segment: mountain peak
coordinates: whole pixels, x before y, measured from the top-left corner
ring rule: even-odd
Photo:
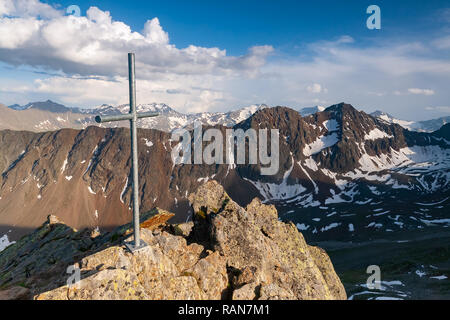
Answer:
[[[36,109],[53,112],[56,113],[62,113],[69,112],[71,109],[61,104],[55,102],[49,99],[45,101],[43,101],[31,102],[23,106],[16,104],[10,106],[8,107],[12,109],[22,111],[20,110]]]
[[[328,107],[324,110],[327,111],[334,111],[349,112],[353,112],[357,111],[352,105],[344,102],[342,102]]]

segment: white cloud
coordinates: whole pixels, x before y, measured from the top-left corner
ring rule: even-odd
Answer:
[[[153,18],[152,20],[148,20],[145,25],[144,28],[144,34],[145,38],[149,39],[152,43],[168,44],[169,42],[169,38],[168,33],[164,31],[160,25],[159,20],[158,18]]]
[[[37,0],[0,0],[0,17],[4,16],[27,17],[55,18],[62,15],[63,13],[49,5],[41,2]]]
[[[85,16],[78,17],[69,15],[37,0],[0,0],[0,61],[15,66],[27,65],[42,70],[56,71],[62,75],[49,77],[27,84],[31,96],[44,95],[52,96],[65,103],[76,104],[126,102],[126,92],[127,84],[121,79],[126,79],[128,71],[127,64],[127,52],[136,52],[136,71],[141,91],[141,101],[162,101],[187,110],[219,108],[218,104],[229,100],[216,86],[222,85],[224,79],[231,80],[235,78],[250,79],[257,77],[260,72],[260,68],[266,64],[266,57],[273,51],[273,47],[268,45],[250,47],[247,54],[239,56],[229,56],[225,50],[214,47],[209,48],[191,45],[181,49],[170,43],[169,35],[162,27],[158,18],[149,19],[144,25],[142,32],[133,31],[128,24],[113,19],[110,12],[94,7],[88,9]],[[3,87],[1,91],[14,92],[13,88]]]
[[[426,107],[425,109],[428,111],[437,111],[446,113],[450,113],[450,106],[437,106],[433,107]]]
[[[336,42],[338,44],[353,43],[355,42],[353,38],[352,37],[348,35],[343,35],[345,36],[341,36]]]
[[[326,93],[328,91],[327,89],[322,87],[320,84],[316,83],[313,84],[306,87],[307,91],[311,93],[322,93],[322,92]]]
[[[20,97],[25,91],[29,95],[43,98],[36,98],[32,101],[42,99],[51,99],[67,105],[83,107],[89,107],[106,103],[113,105],[128,103],[128,79],[124,77],[115,77],[111,79],[107,77],[66,77],[54,76],[44,79],[37,79],[29,86],[20,86],[16,83],[9,85],[0,81],[0,94],[15,94]],[[200,112],[212,109],[220,103],[231,104],[232,102],[223,91],[209,88],[218,86],[216,76],[193,76],[171,75],[166,78],[155,80],[147,80],[143,79],[137,82],[137,103],[157,102],[166,103],[184,112]],[[27,99],[16,102],[26,103]]]
[[[0,0],[0,61],[15,66],[30,65],[32,70],[48,71],[50,75],[36,75],[33,80],[18,76],[13,83],[6,76],[0,75],[0,102],[11,104],[49,98],[72,106],[90,106],[103,103],[118,104],[127,102],[127,52],[136,52],[137,90],[138,103],[164,102],[181,111],[225,111],[231,108],[256,103],[301,107],[345,101],[365,110],[383,109],[401,118],[424,117],[424,98],[428,105],[446,105],[450,98],[450,92],[447,87],[450,82],[450,62],[443,45],[446,33],[438,39],[410,42],[400,42],[396,39],[381,38],[373,45],[361,45],[349,35],[298,46],[305,49],[297,56],[275,55],[270,59],[266,58],[275,50],[271,45],[250,47],[246,55],[230,56],[224,48],[202,47],[193,44],[184,48],[177,48],[157,18],[148,20],[139,33],[123,22],[114,20],[109,12],[93,7],[82,17],[67,16],[50,6],[31,0],[17,10],[19,1]],[[413,93],[424,95],[413,97]]]
[[[85,17],[57,15],[58,11],[45,7],[55,14],[49,14],[41,7],[46,5],[36,6],[36,1],[29,2],[18,0],[12,2],[17,7],[21,6],[23,14],[18,17],[5,16],[0,18],[0,55],[2,61],[16,65],[44,66],[56,70],[61,70],[68,74],[114,76],[127,76],[126,56],[129,51],[135,51],[140,76],[148,79],[156,77],[160,74],[172,73],[179,74],[238,74],[255,75],[260,67],[265,64],[266,57],[274,49],[270,46],[258,46],[250,48],[247,55],[239,56],[227,56],[226,51],[218,48],[207,48],[191,45],[181,50],[169,43],[169,37],[156,17],[146,22],[142,33],[136,32],[123,22],[113,20],[109,12],[95,7],[89,8]],[[48,18],[39,20],[37,13],[45,11]],[[7,13],[13,9],[1,9]]]
[[[42,21],[37,20],[32,18],[22,18],[10,19],[4,18],[6,19],[0,19],[0,32],[2,35],[0,38],[0,48],[9,49],[14,49],[25,45],[32,38],[34,34],[37,34],[39,30],[42,25]]]
[[[433,90],[429,89],[411,88],[410,89],[409,87],[408,92],[412,94],[423,95],[433,95],[436,93]]]
[[[441,37],[433,41],[432,43],[436,48],[441,49],[449,49],[450,47],[450,36],[443,36],[445,37]]]

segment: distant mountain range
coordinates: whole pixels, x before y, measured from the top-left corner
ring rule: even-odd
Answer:
[[[270,108],[254,106],[258,111],[245,120],[235,124],[232,128],[277,128],[280,133],[280,169],[275,176],[261,176],[259,165],[173,165],[170,155],[174,144],[168,133],[152,129],[143,129],[140,134],[142,206],[145,210],[157,205],[173,211],[187,198],[187,194],[209,179],[219,180],[236,200],[244,205],[257,195],[266,202],[281,204],[280,212],[285,213],[295,221],[300,221],[297,216],[284,211],[282,207],[316,208],[348,203],[354,206],[358,203],[367,205],[397,193],[410,200],[413,194],[420,197],[448,192],[450,180],[450,147],[449,124],[434,133],[413,132],[355,109],[350,105],[342,103],[327,108],[323,111],[303,117],[295,110],[283,107]],[[3,219],[11,214],[10,225],[30,224],[32,218],[37,220],[33,225],[39,225],[49,212],[65,210],[64,220],[78,228],[81,224],[106,226],[127,222],[128,206],[130,197],[129,170],[129,131],[125,129],[91,127],[86,130],[61,130],[43,133],[0,131],[0,215]],[[216,118],[203,118],[218,123],[243,119],[254,109],[245,109],[235,113],[224,114]],[[158,110],[175,117],[172,108],[159,106],[146,106],[146,110]],[[122,111],[105,105],[96,111],[108,113]],[[327,226],[314,226],[309,231],[314,235]],[[386,220],[383,227],[390,229],[396,227]],[[191,120],[181,117],[184,126]],[[226,130],[222,124],[216,124],[217,129]]]
[[[126,121],[99,125],[94,121],[95,115],[111,115],[128,113],[129,109],[129,104],[114,106],[105,104],[91,109],[69,108],[49,100],[44,102],[37,102],[29,103],[23,106],[15,104],[8,107],[0,104],[0,129],[23,130],[38,132],[52,131],[65,128],[84,129],[89,126],[96,125],[102,127],[125,127],[129,125]],[[148,118],[140,120],[138,126],[147,129],[155,129],[169,132],[177,128],[191,128],[195,121],[199,121],[203,124],[212,126],[217,125],[232,126],[246,119],[258,110],[268,107],[265,105],[253,105],[236,110],[223,113],[218,112],[214,113],[207,112],[203,113],[185,114],[178,112],[167,105],[163,104],[152,103],[150,104],[141,104],[137,106],[138,112],[158,112],[161,116],[153,118]]]
[[[6,107],[0,103],[0,129],[23,130],[38,132],[52,131],[65,128],[84,129],[92,125],[97,125],[94,120],[94,115],[110,115],[128,113],[129,105],[112,106],[105,104],[91,109],[75,108],[70,108],[55,102],[48,100],[43,102],[34,102],[23,105],[16,104]],[[189,114],[181,113],[164,104],[151,103],[137,105],[138,112],[158,112],[160,117],[143,119],[139,121],[139,127],[149,129],[156,129],[168,132],[180,127],[191,128],[195,121],[199,121],[205,125],[221,125],[230,127],[248,118],[257,111],[269,107],[263,104],[248,106],[240,109],[223,113],[219,112],[209,112]],[[383,111],[375,111],[371,115],[389,123],[396,123],[411,131],[432,132],[437,130],[450,121],[450,116],[431,120],[416,122],[397,119]],[[324,111],[326,107],[320,106],[300,108],[298,111],[301,116],[306,116]],[[128,127],[127,121],[108,124],[101,124],[100,127]]]
[[[389,123],[394,123],[398,124],[407,129],[412,131],[427,132],[431,132],[435,131],[439,129],[444,125],[450,122],[450,116],[434,119],[422,121],[408,121],[397,119],[389,114],[382,111],[374,111],[371,115]]]
[[[337,246],[343,249],[335,255],[338,269],[340,258],[351,273],[357,266],[364,275],[368,264],[380,263],[385,281],[402,279],[401,289],[392,289],[391,297],[412,297],[410,288],[424,281],[436,281],[430,275],[439,277],[449,269],[438,259],[442,252],[448,252],[450,218],[448,214],[450,206],[450,123],[431,133],[406,130],[400,124],[357,110],[345,102],[323,109],[295,110],[284,107],[251,106],[234,112],[188,115],[178,113],[166,105],[140,105],[139,110],[162,112],[158,123],[144,122],[145,126],[163,128],[167,130],[143,129],[138,130],[141,210],[145,212],[157,206],[175,213],[174,222],[183,222],[193,217],[187,196],[208,180],[217,180],[232,198],[244,207],[255,197],[277,207],[281,220],[293,222],[308,241],[323,243],[329,248],[332,258]],[[66,129],[43,132],[0,130],[0,238],[3,242],[14,241],[43,223],[49,214],[56,214],[69,225],[78,229],[86,228],[110,230],[131,220],[130,138],[128,129],[91,126],[83,130]],[[172,164],[171,153],[177,144],[171,138],[169,129],[192,124],[194,118],[224,131],[227,124],[235,129],[253,129],[277,128],[280,134],[280,164],[278,173],[273,176],[261,176],[261,165],[214,164],[210,165]],[[50,125],[61,125],[92,117],[93,113],[109,114],[127,112],[127,106],[113,107],[105,105],[89,111],[55,113],[33,105],[21,111],[6,107],[0,110],[1,116],[14,114],[9,123],[32,124],[31,116],[47,117]],[[365,278],[348,284],[356,295],[366,294]],[[387,261],[372,260],[375,251],[382,258],[390,250]],[[429,247],[436,247],[436,255],[430,258]],[[403,260],[399,260],[399,252],[408,249]],[[347,256],[339,253],[352,246]],[[418,254],[414,260],[409,260],[412,254]],[[93,122],[82,122],[85,127]],[[419,278],[417,274],[430,274]],[[418,247],[414,241],[422,241]]]

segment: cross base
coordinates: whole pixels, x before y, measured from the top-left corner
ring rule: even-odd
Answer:
[[[124,244],[127,249],[132,253],[136,252],[148,246],[148,245],[145,241],[141,239],[140,242],[141,243],[137,246],[135,246],[135,244],[134,240],[132,240],[124,241]]]

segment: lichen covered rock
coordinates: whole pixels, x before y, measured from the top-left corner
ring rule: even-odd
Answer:
[[[245,209],[236,204],[216,181],[210,181],[189,197],[195,213],[192,223],[180,225],[169,225],[166,221],[172,214],[158,209],[147,216],[142,223],[142,237],[148,246],[134,253],[128,252],[121,241],[130,234],[130,224],[111,232],[91,238],[89,231],[79,232],[68,227],[53,217],[42,227],[29,236],[26,242],[20,241],[0,254],[0,274],[5,274],[2,285],[8,290],[17,287],[17,281],[26,281],[26,294],[37,299],[234,299],[242,300],[261,299],[346,299],[346,294],[327,254],[321,249],[307,245],[302,235],[293,224],[279,221],[275,207],[263,204],[256,198]],[[58,260],[57,267],[39,262],[24,275],[25,266],[32,260],[20,264],[14,253],[41,259],[52,256]],[[75,284],[67,285],[67,266],[74,265],[79,268],[81,280]],[[18,296],[12,291],[0,291],[0,296]],[[58,246],[65,249],[55,256],[52,252]],[[19,274],[19,278],[11,277]]]

